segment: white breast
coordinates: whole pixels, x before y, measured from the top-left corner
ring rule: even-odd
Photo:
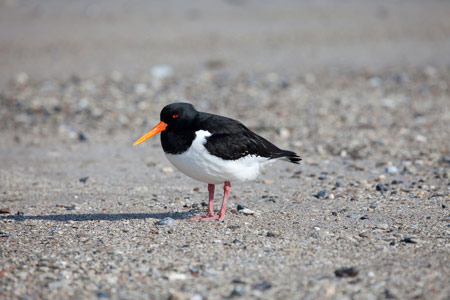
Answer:
[[[212,135],[210,132],[203,130],[196,131],[196,137],[188,150],[181,154],[166,154],[167,158],[175,167],[188,176],[199,181],[211,184],[223,183],[225,181],[241,181],[254,180],[261,173],[263,166],[274,160],[254,155],[248,155],[242,158],[235,160],[226,160],[210,154],[204,146],[208,137]]]

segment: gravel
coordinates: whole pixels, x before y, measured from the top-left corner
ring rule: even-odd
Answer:
[[[300,65],[289,72],[275,68],[277,61],[268,56],[263,60],[275,70],[245,71],[227,68],[227,60],[212,50],[208,62],[185,75],[174,65],[157,60],[143,72],[102,70],[94,75],[80,71],[68,76],[37,76],[27,70],[10,76],[0,90],[0,298],[11,299],[221,299],[225,298],[264,299],[447,299],[450,294],[450,221],[448,209],[450,200],[450,69],[444,64],[400,64],[378,69],[334,67],[304,71]],[[280,161],[267,169],[262,177],[253,182],[233,183],[224,222],[193,222],[190,217],[206,213],[208,195],[207,186],[187,178],[169,164],[156,137],[136,148],[131,143],[159,122],[159,111],[165,104],[186,98],[199,109],[238,119],[279,146],[299,153],[303,159],[299,166]],[[445,39],[437,33],[429,35],[428,22],[424,26],[376,33],[376,38],[426,34],[432,38]],[[363,14],[383,18],[383,23],[396,24],[390,16],[397,8],[381,5],[372,11],[353,3],[349,5]],[[278,38],[266,40],[273,52],[288,48],[293,41]],[[187,16],[194,28],[204,15],[192,10]],[[222,188],[217,186],[215,209],[219,210]],[[215,39],[209,35],[205,40],[214,49]],[[170,43],[155,50],[164,53],[171,47]],[[365,41],[363,49],[372,50],[373,43]],[[96,14],[96,7],[88,7],[86,14]],[[330,43],[330,49],[339,53],[340,47]],[[344,45],[343,34],[333,36]],[[109,19],[100,12],[94,19]],[[32,10],[36,14],[46,14],[46,10]],[[438,18],[442,24],[448,24],[448,18]],[[351,31],[350,36],[363,36]],[[447,33],[444,25],[439,32]]]
[[[285,77],[290,83],[288,87],[269,89],[266,75],[231,75],[220,85],[202,80],[201,75],[175,79],[157,93],[144,111],[139,110],[140,96],[131,92],[125,106],[119,102],[88,101],[86,110],[78,111],[77,97],[65,94],[67,90],[90,86],[84,93],[88,99],[109,99],[109,90],[128,90],[127,85],[140,79],[124,78],[118,82],[103,78],[79,78],[77,83],[63,81],[52,85],[64,87],[53,91],[54,97],[62,99],[61,108],[56,110],[44,101],[43,82],[28,83],[26,97],[20,95],[25,91],[14,83],[4,88],[0,107],[1,115],[2,145],[0,238],[2,242],[0,281],[5,298],[37,297],[51,299],[78,297],[97,298],[217,299],[226,297],[287,298],[308,295],[312,297],[350,298],[356,291],[363,298],[373,297],[422,298],[445,299],[449,292],[448,266],[445,262],[449,256],[449,175],[444,156],[449,152],[449,133],[438,126],[450,125],[445,103],[450,100],[448,90],[439,90],[427,96],[427,106],[418,88],[426,77],[421,69],[401,71],[409,75],[409,85],[388,84],[393,75],[389,72],[377,74],[388,87],[375,89],[368,87],[365,73],[342,74],[333,80],[328,74],[315,75],[323,79],[321,85],[304,83],[301,76]],[[297,166],[281,162],[268,169],[262,178],[254,182],[232,184],[229,207],[224,222],[193,222],[188,219],[206,212],[207,187],[187,178],[171,167],[161,151],[157,138],[140,147],[132,148],[133,141],[158,122],[158,110],[166,103],[171,91],[182,92],[188,86],[195,106],[245,121],[250,127],[282,147],[296,151],[305,159]],[[387,109],[379,103],[379,95],[387,93],[408,95],[409,105]],[[222,99],[228,106],[204,100],[216,97],[223,85],[240,89],[230,90]],[[84,132],[90,139],[83,141],[58,128],[70,122],[70,128]],[[418,144],[414,134],[426,126],[427,144]],[[277,122],[290,129],[290,138],[284,139],[275,129]],[[448,71],[438,69],[438,82],[450,76]],[[336,265],[358,267],[356,272],[336,269]],[[249,90],[263,100],[255,108]],[[398,167],[399,172],[385,172],[390,161]],[[353,82],[351,87],[340,89],[340,81]],[[418,124],[415,116],[420,113],[427,122]],[[216,209],[220,207],[221,192],[216,192]],[[118,122],[121,113],[130,123]],[[41,99],[37,110],[31,99]],[[293,91],[303,90],[300,100]],[[322,102],[311,101],[317,97],[323,98]],[[370,116],[362,113],[371,107]],[[20,115],[25,115],[29,121],[23,122]],[[99,117],[91,111],[102,111]],[[363,92],[365,101],[358,100]]]

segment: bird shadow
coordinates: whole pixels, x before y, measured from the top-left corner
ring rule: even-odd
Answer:
[[[198,210],[188,210],[190,211],[180,212],[156,213],[120,213],[112,214],[108,213],[102,214],[103,213],[81,214],[63,214],[41,215],[18,215],[0,216],[0,220],[12,220],[21,221],[30,220],[53,221],[65,222],[66,221],[98,221],[102,220],[111,221],[116,221],[138,219],[159,219],[161,220],[168,217],[179,220],[187,219],[194,213]]]

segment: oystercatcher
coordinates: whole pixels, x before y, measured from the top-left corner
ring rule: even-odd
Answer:
[[[160,114],[160,123],[134,143],[134,147],[160,132],[161,132],[161,143],[166,156],[175,167],[189,177],[208,184],[209,197],[208,212],[206,216],[193,218],[199,220],[223,220],[231,186],[230,182],[252,180],[260,174],[264,166],[278,159],[282,159],[298,164],[301,159],[295,152],[282,150],[265,139],[250,130],[240,122],[226,117],[197,111],[190,103],[173,103],[164,107]],[[224,194],[221,208],[217,215],[214,214],[214,194],[215,184],[224,183]]]

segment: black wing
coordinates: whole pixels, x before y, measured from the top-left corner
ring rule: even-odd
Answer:
[[[272,159],[286,157],[291,163],[298,163],[302,159],[294,152],[280,149],[270,142],[250,130],[243,124],[235,120],[220,116],[203,113],[199,119],[199,127],[207,130],[213,134],[207,140],[205,146],[209,153],[227,160],[235,160],[248,155],[255,155]]]

